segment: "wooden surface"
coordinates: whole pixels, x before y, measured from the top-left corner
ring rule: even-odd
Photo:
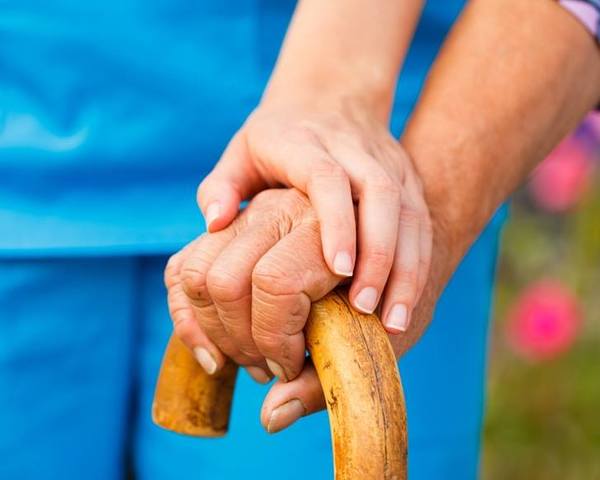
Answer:
[[[238,366],[229,361],[220,372],[211,376],[204,371],[187,347],[173,334],[166,349],[157,383],[152,410],[153,421],[158,425],[169,430],[188,435],[206,437],[219,437],[227,433],[234,387]]]
[[[306,332],[308,347],[325,394],[331,429],[336,480],[360,480],[371,479],[402,480],[406,478],[407,464],[407,441],[404,399],[395,357],[385,331],[376,315],[361,315],[350,307],[345,293],[333,292],[312,307]]]
[[[365,480],[369,479],[404,480],[407,474],[407,442],[404,398],[395,358],[386,334],[376,315],[363,315],[356,312],[349,306],[345,290],[336,290],[314,304],[306,328],[307,344],[325,394],[331,429],[336,480]],[[165,353],[153,404],[153,420],[160,426],[183,434],[207,437],[223,436],[227,430],[237,368],[233,363],[228,363],[224,370],[212,376],[207,375],[198,364],[189,350],[173,336]]]

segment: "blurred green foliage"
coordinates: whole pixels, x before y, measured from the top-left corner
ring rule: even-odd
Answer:
[[[525,190],[519,193],[513,201],[511,217],[504,235],[496,298],[495,319],[491,341],[490,376],[484,442],[482,476],[484,480],[600,480],[600,178],[596,178],[586,197],[569,213],[558,215],[543,213],[534,206]],[[584,327],[576,343],[569,351],[557,358],[543,362],[533,362],[522,358],[510,348],[505,336],[507,312],[524,287],[536,280],[549,277],[561,281],[577,294],[584,314]]]

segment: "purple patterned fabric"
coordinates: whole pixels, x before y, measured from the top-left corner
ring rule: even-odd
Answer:
[[[600,42],[600,0],[560,0],[559,3],[568,10],[584,24],[596,37]]]

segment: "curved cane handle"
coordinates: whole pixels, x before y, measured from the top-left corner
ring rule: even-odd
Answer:
[[[337,289],[313,305],[306,328],[307,345],[325,394],[332,436],[336,480],[357,480],[367,479],[405,480],[407,473],[407,442],[404,398],[395,357],[384,329],[376,316],[359,314],[350,307],[345,291]],[[160,426],[180,433],[197,436],[221,436],[226,434],[237,368],[232,362],[216,375],[207,375],[184,345],[172,336],[166,351],[158,381],[153,406],[153,420]]]

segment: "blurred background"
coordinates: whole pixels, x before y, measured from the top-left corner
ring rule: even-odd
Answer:
[[[600,480],[600,115],[594,113],[558,147],[535,172],[526,186],[515,195],[511,210],[511,217],[504,234],[493,327],[483,465],[483,480]]]

